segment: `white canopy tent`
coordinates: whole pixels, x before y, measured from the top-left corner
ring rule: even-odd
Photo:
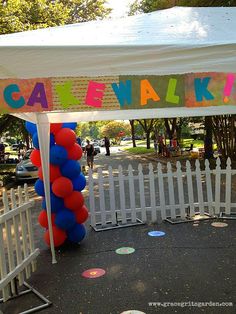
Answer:
[[[167,75],[206,72],[225,72],[236,73],[236,8],[203,8],[175,7],[170,9],[120,19],[96,21],[0,36],[0,79],[20,79],[72,77],[91,77],[129,75]],[[236,102],[231,105],[199,107],[190,108],[186,107],[152,108],[140,110],[135,109],[119,110],[80,110],[79,105],[77,110],[57,110],[41,112],[16,112],[15,115],[26,120],[37,123],[41,153],[47,205],[49,220],[51,215],[50,203],[49,166],[49,141],[50,123],[61,122],[89,121],[119,119],[136,119],[141,118],[189,116],[200,116],[226,114],[236,114]],[[53,263],[56,262],[54,247],[52,239],[52,226],[49,225]]]

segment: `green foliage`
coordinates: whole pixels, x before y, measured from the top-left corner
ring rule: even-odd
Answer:
[[[8,0],[6,1],[1,1],[0,6],[0,34],[4,34],[43,28],[72,23],[82,22],[106,17],[110,12],[111,10],[103,6],[107,2],[104,0],[95,1],[91,0],[57,0],[53,1],[47,0]]]
[[[232,6],[236,6],[236,0],[190,0],[192,1],[186,0],[135,0],[133,4],[131,4],[130,8],[129,15],[132,15],[143,12],[146,13],[158,10],[165,9],[175,6],[180,6],[199,7],[215,7],[226,6],[224,7]]]
[[[94,122],[84,122],[78,123],[77,129],[76,130],[76,134],[81,137],[82,140],[87,139],[85,138],[92,139],[98,139],[102,137],[101,132],[100,132],[102,127],[109,123],[111,121],[98,121]]]
[[[26,129],[25,128],[25,121],[23,120],[8,114],[2,114],[4,115],[0,115],[0,135],[2,135],[7,132],[10,137],[14,137],[26,143],[27,146],[29,146],[29,135]]]
[[[106,136],[113,139],[118,139],[119,137],[119,132],[124,132],[125,134],[125,136],[130,136],[130,128],[129,124],[121,121],[111,121],[102,127],[100,132],[102,137]]]

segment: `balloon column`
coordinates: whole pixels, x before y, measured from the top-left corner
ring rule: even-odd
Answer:
[[[88,218],[88,210],[84,204],[84,199],[81,191],[86,187],[86,180],[84,176],[81,172],[81,167],[78,161],[82,156],[82,149],[76,142],[76,136],[74,131],[77,125],[76,123],[57,123],[50,125],[50,186],[51,214],[53,234],[54,243],[55,247],[62,245],[66,239],[72,242],[77,243],[81,242],[85,236],[86,232],[85,228],[83,224]],[[42,170],[40,152],[39,142],[36,125],[26,121],[26,129],[32,136],[34,148],[30,156],[31,161],[38,169],[38,174],[39,178],[35,184],[35,190],[37,194],[43,198],[42,205],[43,210],[39,214],[38,220],[41,226],[46,229],[44,237],[45,242],[50,245],[47,214]]]

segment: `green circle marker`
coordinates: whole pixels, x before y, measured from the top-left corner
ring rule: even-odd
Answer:
[[[115,251],[116,253],[122,255],[131,254],[135,252],[135,249],[130,247],[122,247],[118,249]]]

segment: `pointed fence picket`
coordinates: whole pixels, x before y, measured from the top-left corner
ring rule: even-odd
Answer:
[[[12,296],[17,295],[16,287],[16,283],[15,279],[17,279],[20,286],[24,283],[24,278],[29,278],[32,272],[35,271],[35,260],[39,253],[39,250],[34,248],[34,244],[31,211],[32,206],[34,202],[28,199],[27,185],[24,185],[24,193],[21,187],[18,188],[17,192],[12,188],[9,195],[4,189],[3,194],[3,201],[4,211],[0,218],[0,270],[1,274],[0,281],[0,291],[2,291],[3,301],[7,301]]]
[[[123,169],[121,165],[115,170],[109,167],[108,171],[98,170],[97,174],[89,171],[89,193],[91,224],[94,227],[99,224],[105,229],[111,222],[114,226],[119,218],[123,226],[130,222],[135,223],[139,217],[144,222],[157,222],[160,216],[163,221],[167,218],[175,219],[179,217],[183,219],[190,216],[191,217],[199,213],[203,215],[207,214],[211,216],[218,215],[223,212],[229,215],[236,206],[236,203],[232,203],[231,186],[232,180],[232,176],[236,174],[236,170],[231,170],[231,162],[228,158],[226,169],[221,169],[220,160],[217,158],[215,170],[210,169],[209,161],[205,160],[205,168],[201,169],[199,160],[196,160],[195,167],[191,168],[191,164],[188,160],[186,164],[181,166],[180,162],[176,162],[176,167],[173,167],[168,161],[167,166],[167,171],[163,171],[163,167],[159,162],[155,168],[150,164],[144,168],[140,163],[137,169],[133,169],[130,164],[127,169]],[[224,200],[222,200],[223,194],[222,186],[226,187]],[[187,170],[182,171],[182,166]]]

